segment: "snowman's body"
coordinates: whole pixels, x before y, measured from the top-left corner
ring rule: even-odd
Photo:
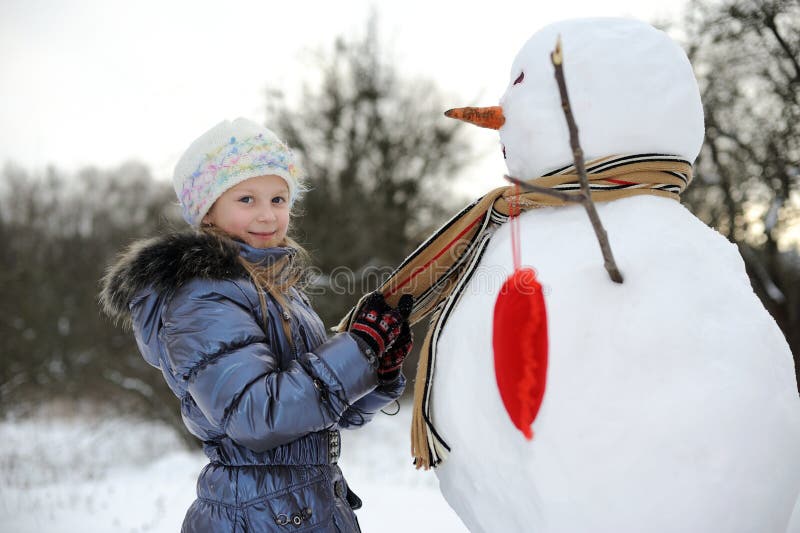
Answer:
[[[541,208],[524,213],[520,219],[522,264],[534,267],[544,288],[550,347],[546,389],[530,442],[513,426],[504,409],[495,383],[492,350],[492,311],[501,284],[513,269],[509,225],[499,227],[439,337],[431,403],[433,421],[452,452],[436,470],[444,496],[472,532],[786,532],[800,492],[800,406],[791,353],[778,327],[753,292],[736,247],[700,221],[675,200],[650,196],[637,196],[597,205],[625,283],[610,282],[594,234],[582,207]],[[519,129],[522,118],[511,113],[516,105],[511,86],[503,101],[508,130],[500,129],[511,173],[526,178],[569,161],[549,149],[540,158],[518,152],[531,141]],[[671,132],[661,146],[656,136],[643,135],[627,152],[660,151],[695,159],[702,136],[702,112],[698,137],[695,106],[677,120],[690,126],[685,140]],[[592,28],[579,20],[556,28],[563,34],[567,74],[582,65],[579,45],[593,42]],[[591,107],[603,106],[603,100],[581,101],[581,79],[575,78],[576,109],[591,119]],[[643,24],[633,21],[607,21],[615,34],[640,31]],[[624,152],[621,146],[609,153],[593,144],[593,126],[588,126],[584,149],[597,156]],[[556,136],[566,143],[566,128]]]
[[[453,451],[437,470],[443,494],[472,532],[654,532],[784,532],[800,488],[800,418],[792,360],[780,331],[754,295],[736,247],[700,222],[673,199],[636,197],[597,206],[626,279],[623,285],[609,283],[595,238],[581,207],[545,208],[522,215],[522,264],[535,265],[545,293],[549,324],[550,351],[546,393],[529,442],[514,428],[503,408],[494,378],[491,342],[493,305],[502,280],[496,274],[512,270],[508,225],[498,230],[439,339],[432,405],[437,428]]]

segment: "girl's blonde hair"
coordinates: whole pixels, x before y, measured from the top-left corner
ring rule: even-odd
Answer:
[[[268,325],[268,312],[266,298],[266,294],[270,295],[279,305],[285,316],[291,316],[291,307],[288,302],[289,293],[292,288],[302,292],[308,282],[307,275],[307,269],[310,259],[310,255],[304,247],[287,235],[277,246],[294,248],[295,253],[285,256],[274,262],[265,266],[251,262],[240,255],[236,258],[248,274],[256,288],[262,313],[263,327],[266,333]],[[212,225],[202,225],[200,230],[223,240],[235,241],[227,233]],[[282,325],[289,344],[293,346],[291,331],[289,320],[283,319]]]

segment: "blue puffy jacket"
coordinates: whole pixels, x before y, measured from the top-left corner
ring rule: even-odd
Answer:
[[[405,383],[403,376],[389,384],[378,384],[375,369],[348,332],[328,338],[322,323],[302,293],[292,289],[287,310],[267,295],[268,314],[265,329],[257,290],[236,258],[240,254],[252,262],[264,264],[295,252],[290,248],[259,249],[194,231],[170,234],[134,244],[109,271],[103,281],[101,302],[109,316],[131,324],[141,353],[148,363],[160,369],[171,390],[179,398],[182,417],[189,431],[200,439],[210,462],[198,477],[197,499],[187,512],[182,532],[245,532],[360,531],[353,509],[361,503],[349,489],[336,462],[339,455],[339,428],[360,425],[401,394]],[[290,321],[291,345],[284,332],[283,320]]]

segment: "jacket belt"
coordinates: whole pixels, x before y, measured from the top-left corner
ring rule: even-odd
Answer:
[[[309,434],[297,440],[267,451],[259,453],[238,445],[229,439],[206,443],[204,447],[206,454],[212,463],[227,466],[283,466],[324,465],[337,464],[341,449],[341,439],[339,430],[329,430]]]

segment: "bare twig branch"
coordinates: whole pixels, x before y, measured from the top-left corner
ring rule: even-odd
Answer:
[[[762,10],[764,16],[763,21],[765,26],[769,29],[792,64],[796,73],[791,81],[793,83],[800,82],[800,63],[796,54],[796,53],[782,36],[777,26],[776,20],[776,13],[764,6]]]
[[[588,180],[586,173],[582,149],[579,144],[578,131],[571,109],[563,69],[563,58],[560,35],[555,49],[551,54],[551,61],[555,70],[555,77],[558,84],[563,110],[568,124],[570,135],[570,142],[573,153],[574,163],[580,179],[581,195],[585,198],[581,203],[586,210],[598,239],[604,259],[604,265],[612,281],[619,283],[623,283],[623,277],[615,262],[606,231],[604,229],[590,195]]]
[[[706,143],[709,148],[712,160],[718,172],[718,176],[721,183],[721,189],[724,195],[724,202],[726,207],[728,218],[728,225],[726,237],[732,242],[736,242],[735,235],[737,209],[737,205],[733,198],[733,182],[729,174],[727,167],[722,164],[720,153],[716,138],[709,134],[706,139]],[[722,232],[722,230],[718,228],[718,231]]]
[[[553,197],[568,203],[583,203],[583,196],[567,193],[544,187],[534,185],[523,181],[511,176],[504,175],[505,179],[510,182],[529,192],[539,193]]]

